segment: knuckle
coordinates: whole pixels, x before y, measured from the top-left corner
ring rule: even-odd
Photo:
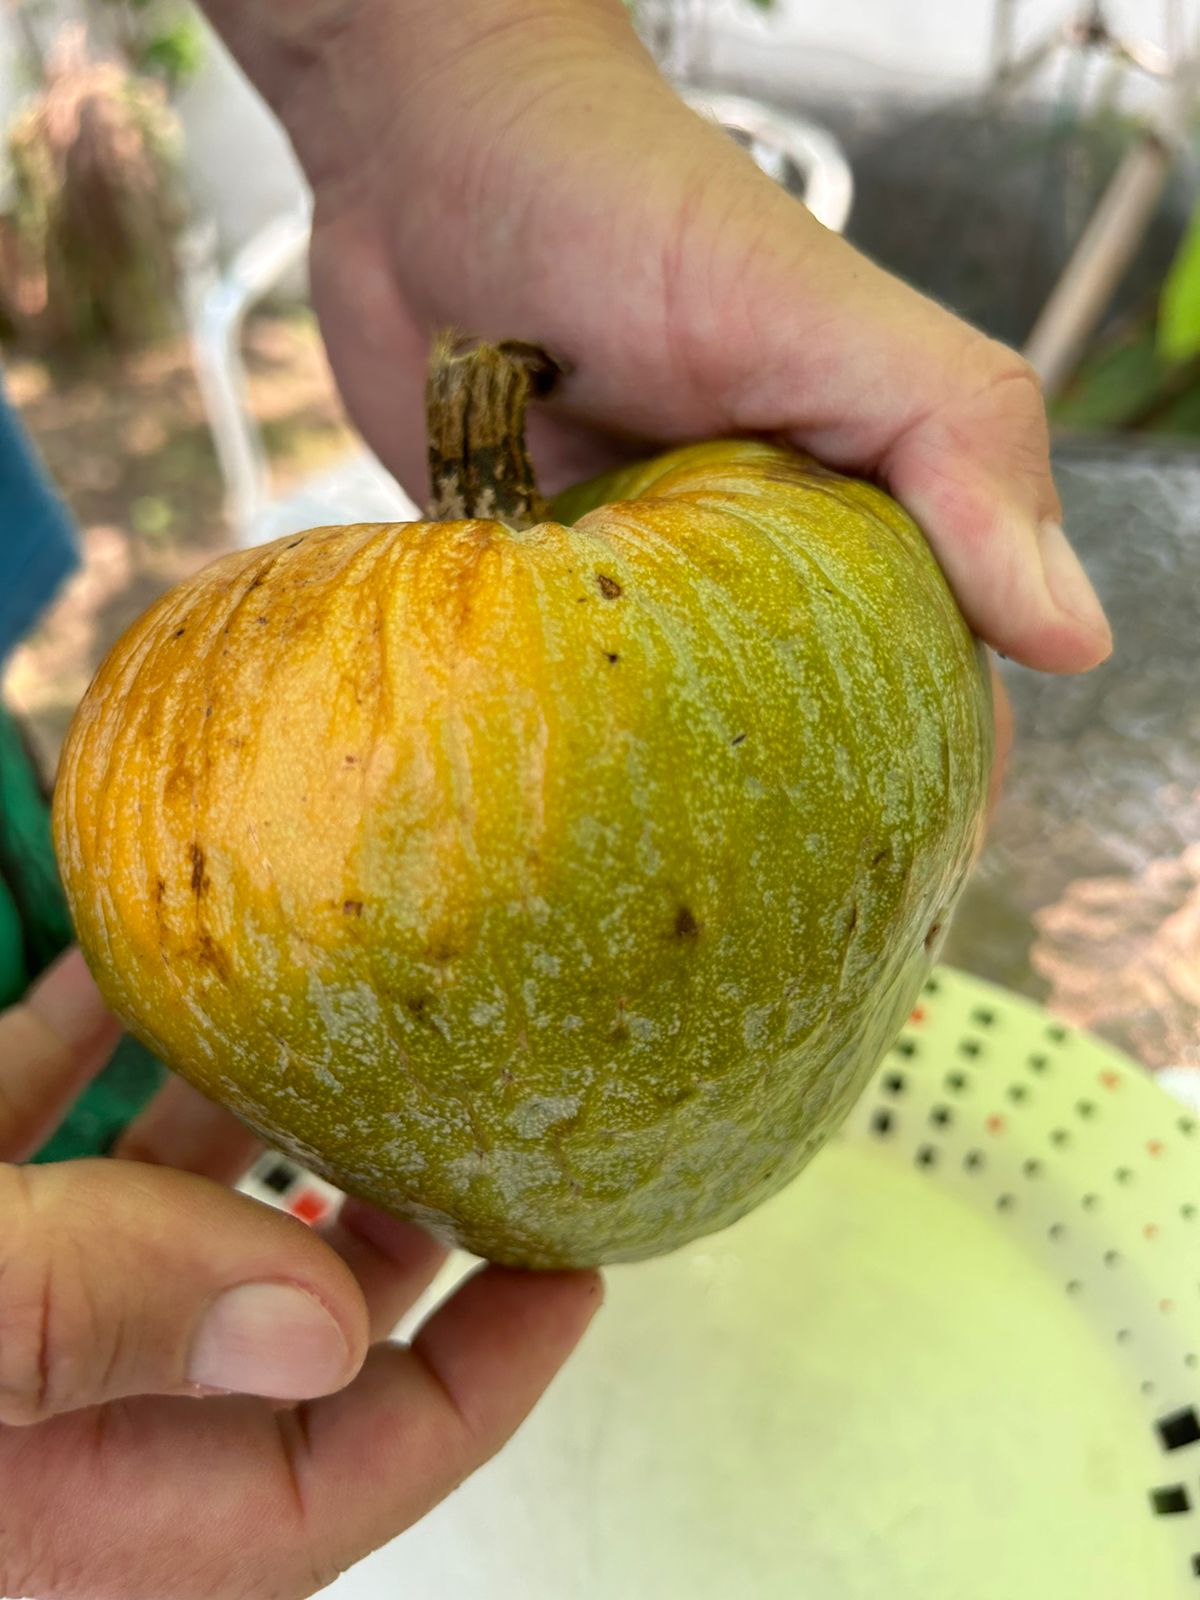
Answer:
[[[30,1425],[85,1403],[90,1351],[97,1346],[82,1272],[76,1269],[69,1236],[54,1237],[41,1216],[31,1183],[21,1167],[2,1167],[0,1175],[0,1423],[12,1426]]]
[[[996,340],[980,335],[976,350],[981,386],[991,391],[1009,390],[1018,403],[1033,413],[1040,414],[1044,407],[1042,384],[1039,374],[1029,361],[1018,352]]]

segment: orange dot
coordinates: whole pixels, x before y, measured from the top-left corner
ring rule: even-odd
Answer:
[[[1160,1231],[1157,1225],[1148,1222],[1143,1229],[1143,1235],[1148,1240],[1156,1239]]]
[[[1164,1299],[1160,1301],[1160,1311],[1167,1314],[1171,1313],[1174,1309],[1174,1302],[1169,1299]]]
[[[302,1222],[310,1225],[321,1219],[329,1208],[323,1196],[311,1189],[300,1193],[289,1205],[287,1209]]]
[[[1164,1146],[1160,1140],[1155,1139],[1148,1142],[1147,1146],[1147,1150],[1150,1155],[1157,1158],[1163,1154]]]
[[[1114,1090],[1120,1087],[1120,1078],[1118,1074],[1111,1070],[1106,1070],[1100,1074],[1100,1082],[1107,1089]]]
[[[985,1125],[989,1132],[995,1134],[999,1134],[1003,1132],[1006,1126],[1005,1119],[996,1113],[987,1118]]]
[[[926,1013],[923,1007],[918,1006],[914,1008],[910,1015],[910,1022],[914,1024],[922,1024],[926,1017]]]

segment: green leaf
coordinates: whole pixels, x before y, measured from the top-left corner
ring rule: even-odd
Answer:
[[[1169,362],[1180,362],[1192,359],[1200,353],[1200,206],[1193,213],[1183,240],[1168,271],[1160,299],[1157,342],[1160,355]]]

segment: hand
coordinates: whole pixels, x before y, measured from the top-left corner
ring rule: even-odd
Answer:
[[[50,1600],[289,1600],[316,1592],[347,1566],[422,1516],[510,1437],[576,1342],[601,1299],[596,1275],[480,1271],[427,1321],[408,1349],[380,1342],[432,1278],[442,1256],[421,1231],[352,1201],[320,1238],[295,1220],[221,1186],[242,1169],[254,1146],[238,1123],[175,1082],[127,1134],[123,1153],[145,1158],[0,1168],[0,1594]],[[0,1155],[16,1159],[36,1149],[88,1077],[102,1065],[118,1036],[77,953],[70,953],[0,1020]],[[192,1170],[149,1164],[171,1157]]]
[[[1092,588],[1064,537],[1049,463],[1047,423],[1035,375],[1023,361],[865,260],[762,174],[728,136],[698,119],[661,80],[636,41],[619,0],[356,0],[300,0],[290,6],[292,39],[313,28],[303,74],[262,73],[314,183],[313,291],[334,370],[352,413],[374,448],[416,494],[424,494],[422,387],[429,332],[440,326],[537,342],[571,365],[571,375],[536,427],[535,450],[548,489],[653,444],[734,432],[780,434],[834,466],[880,479],[921,522],[975,631],[997,650],[1045,671],[1082,671],[1108,655],[1112,637]]]

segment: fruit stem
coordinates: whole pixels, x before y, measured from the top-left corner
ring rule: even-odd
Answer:
[[[550,509],[538,489],[525,438],[525,412],[530,397],[548,395],[564,369],[537,347],[511,340],[495,345],[442,333],[434,343],[426,386],[426,409],[431,495],[429,517],[434,520],[494,519],[521,530],[548,519]]]

